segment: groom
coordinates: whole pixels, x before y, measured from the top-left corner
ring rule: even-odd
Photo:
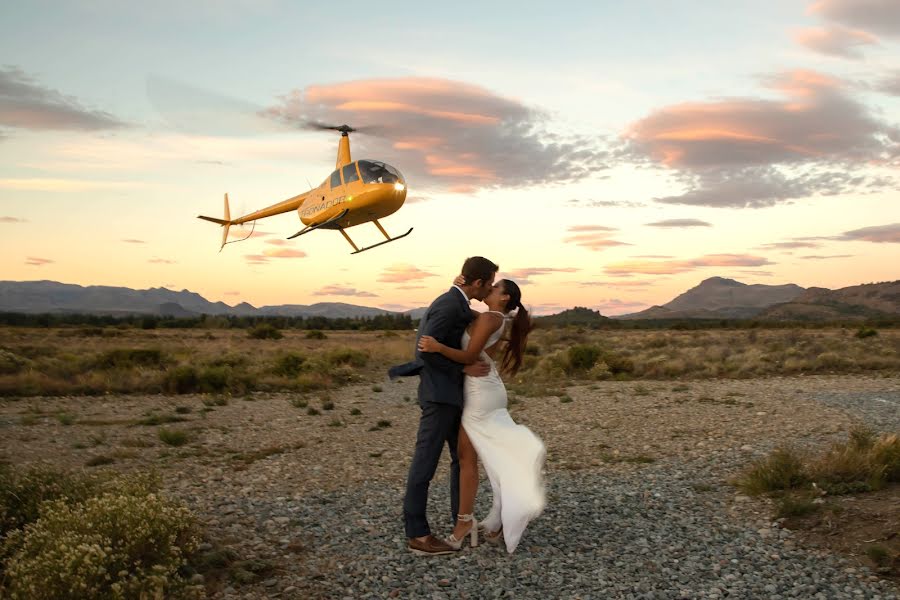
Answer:
[[[432,535],[426,516],[428,491],[445,444],[449,447],[451,459],[451,505],[452,517],[455,521],[459,504],[459,463],[457,453],[457,444],[463,405],[463,375],[484,376],[489,372],[488,364],[481,362],[466,366],[452,361],[437,353],[417,352],[413,367],[400,374],[413,374],[417,371],[420,376],[418,395],[421,413],[415,449],[408,476],[404,507],[405,528],[409,549],[416,554],[425,555],[449,554],[455,551],[448,544]],[[428,335],[453,348],[461,349],[461,337],[467,326],[475,318],[468,304],[471,299],[483,300],[489,294],[499,267],[488,259],[481,257],[467,258],[462,268],[463,286],[455,285],[432,302],[420,323],[416,343],[422,335]]]

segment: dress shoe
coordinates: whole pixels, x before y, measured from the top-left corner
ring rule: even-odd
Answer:
[[[415,554],[424,556],[437,555],[452,554],[456,552],[454,548],[445,542],[429,534],[424,539],[414,538],[409,538],[408,543],[408,549]]]

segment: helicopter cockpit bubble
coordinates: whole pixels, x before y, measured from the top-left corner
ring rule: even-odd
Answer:
[[[358,161],[359,171],[364,183],[395,183],[405,184],[405,181],[399,170],[383,162],[363,159]]]

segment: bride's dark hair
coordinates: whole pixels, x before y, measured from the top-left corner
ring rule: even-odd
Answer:
[[[533,324],[528,312],[521,302],[521,290],[516,283],[505,278],[500,283],[503,287],[503,291],[510,296],[503,312],[507,313],[513,310],[518,309],[513,319],[508,342],[501,363],[501,369],[510,374],[514,374],[520,369],[529,333],[533,328]]]

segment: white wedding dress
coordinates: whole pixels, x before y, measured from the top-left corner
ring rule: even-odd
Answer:
[[[507,411],[507,393],[494,361],[483,351],[480,358],[491,366],[488,376],[481,377],[466,377],[462,425],[473,445],[489,478],[493,492],[493,504],[489,513],[482,522],[488,531],[497,531],[501,526],[508,553],[515,550],[529,522],[541,513],[545,505],[545,495],[542,473],[545,451],[543,442],[526,427],[515,423]],[[490,347],[499,340],[504,329],[503,325],[489,337],[485,347]],[[462,338],[462,348],[466,348],[471,337],[465,331]]]

